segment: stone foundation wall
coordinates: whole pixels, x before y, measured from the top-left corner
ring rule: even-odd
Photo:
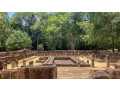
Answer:
[[[107,69],[105,70],[92,70],[90,73],[90,78],[93,79],[120,79],[120,69]]]
[[[3,79],[57,79],[57,67],[55,66],[28,66],[19,68],[16,70],[12,69],[14,70],[2,70],[0,74],[0,78]]]
[[[14,61],[26,58],[32,56],[79,56],[91,58],[93,56],[95,59],[95,61],[102,62],[104,62],[106,58],[106,55],[109,55],[111,59],[111,62],[118,62],[116,61],[120,60],[120,53],[114,52],[115,53],[102,51],[90,50],[56,50],[44,51],[40,51],[24,50],[17,50],[19,51],[4,52],[0,52],[0,61],[6,61],[4,60],[10,61]]]
[[[3,70],[2,69],[1,74],[0,77],[1,75],[0,79],[16,79],[16,76],[17,70],[11,69],[12,70],[8,69],[10,70]]]

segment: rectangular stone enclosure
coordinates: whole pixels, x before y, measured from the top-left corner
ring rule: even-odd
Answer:
[[[80,60],[73,56],[63,56],[65,57],[61,56],[62,57],[58,56],[50,56],[43,64],[44,66],[49,65],[63,66],[76,66],[85,67],[89,67],[90,65],[90,64],[81,60]]]

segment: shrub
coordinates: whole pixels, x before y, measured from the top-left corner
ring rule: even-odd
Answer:
[[[44,50],[43,44],[39,44],[37,47],[37,50]]]
[[[30,38],[29,36],[28,38],[28,35],[26,33],[19,30],[20,31],[15,31],[11,34],[10,35],[7,40],[5,46],[6,44],[6,48],[9,52],[9,50],[14,50],[25,49],[29,48],[30,45],[31,47],[32,42]]]

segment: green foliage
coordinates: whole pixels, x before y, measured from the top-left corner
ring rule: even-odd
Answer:
[[[19,31],[15,31],[11,34],[10,35],[7,40],[6,43],[6,47],[8,51],[13,50],[25,49],[29,48],[30,45],[31,47],[32,41],[31,40],[25,32]]]
[[[30,27],[34,24],[36,20],[35,15],[33,12],[20,12],[16,13],[12,16],[10,24],[11,24],[12,28],[12,29],[16,30],[20,30],[25,31],[29,36],[31,32],[31,31]]]
[[[43,44],[39,44],[38,46],[37,44],[37,50],[44,50]]]
[[[42,50],[44,46],[45,51],[46,50],[54,50],[59,49],[57,50],[64,49],[73,49],[71,50],[78,49],[104,49],[115,48],[119,48],[120,50],[120,13],[118,12],[58,12],[54,13],[40,12],[18,12],[14,14],[11,18],[8,17],[8,13],[4,12],[0,12],[1,17],[0,18],[0,48],[4,49],[5,51],[5,44],[7,49],[8,50],[12,50],[25,49],[31,45],[31,42],[34,49]],[[24,32],[28,33],[24,35],[26,37],[22,37]],[[15,33],[16,34],[18,35],[16,37]],[[19,32],[19,31],[19,30],[23,32]],[[18,38],[19,40],[16,39]]]
[[[6,26],[4,17],[5,13],[0,13],[0,50],[4,50],[5,49],[5,45],[6,35]]]
[[[101,48],[101,47],[104,48],[108,49],[108,48],[112,46],[114,51],[114,47],[118,46],[117,45],[117,42],[119,42],[119,39],[118,39],[120,35],[120,34],[117,33],[119,33],[118,28],[120,27],[120,23],[118,26],[118,24],[120,21],[119,16],[120,18],[120,14],[116,12],[117,13],[113,12],[99,12],[94,13],[87,13],[88,20],[86,21],[85,21],[78,23],[85,33],[84,37],[83,35],[83,40],[89,44],[96,45]]]

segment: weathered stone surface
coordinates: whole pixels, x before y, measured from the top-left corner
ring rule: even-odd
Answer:
[[[17,70],[13,70],[15,69],[11,70],[13,69],[9,70],[2,70],[1,73],[1,79],[16,79],[16,76]]]
[[[79,66],[80,64],[80,67],[90,67],[90,64],[85,62],[82,60],[80,60],[73,56],[71,56],[70,59],[75,63],[77,63],[75,64]]]
[[[23,66],[26,66],[26,60],[23,60]]]
[[[58,56],[60,57],[56,56],[51,56],[42,64],[45,65],[54,65],[55,62],[57,66],[75,66],[88,67],[90,66],[89,63],[83,62],[85,61],[80,60],[73,56],[67,57],[69,56]],[[57,60],[57,62],[54,61]]]
[[[32,65],[34,64],[32,60],[30,63],[29,61],[29,66],[34,66]]]
[[[0,72],[0,80],[1,78],[1,70]]]
[[[7,63],[4,63],[3,65],[3,69],[6,70],[7,68]]]
[[[108,67],[109,69],[110,65],[110,58],[107,54],[106,59],[106,67]]]
[[[3,62],[0,61],[0,70],[4,69],[3,68]]]
[[[120,69],[108,69],[109,74],[110,72],[111,79],[120,79]]]
[[[86,56],[88,57],[89,54],[89,56],[92,55],[93,52],[95,60],[96,61],[101,62],[105,62],[105,59],[106,55],[112,56],[111,57],[111,62],[118,62],[116,61],[120,60],[120,53],[113,52],[115,53],[102,51],[90,50],[57,50],[43,51],[39,51],[25,50],[17,50],[19,51],[4,52],[0,52],[0,60],[15,60],[13,59],[18,60],[22,59],[32,56],[37,55],[42,56],[46,56],[44,57],[49,56],[59,56],[57,55],[62,56],[74,56],[78,55],[83,57]]]
[[[47,60],[49,58],[47,57],[40,57],[39,60]]]
[[[91,63],[91,67],[94,67],[94,59],[92,57]]]
[[[17,77],[15,78],[22,79],[57,79],[57,67],[53,66],[33,66],[35,67],[31,66],[30,67],[26,67],[18,68],[17,71]]]
[[[42,60],[36,60],[36,63],[42,63]]]
[[[14,60],[11,64],[11,68],[15,68],[15,62]]]
[[[15,67],[18,67],[18,61],[15,61]]]
[[[110,79],[111,78],[109,73],[105,70],[92,70],[90,73],[90,78],[93,79]]]

